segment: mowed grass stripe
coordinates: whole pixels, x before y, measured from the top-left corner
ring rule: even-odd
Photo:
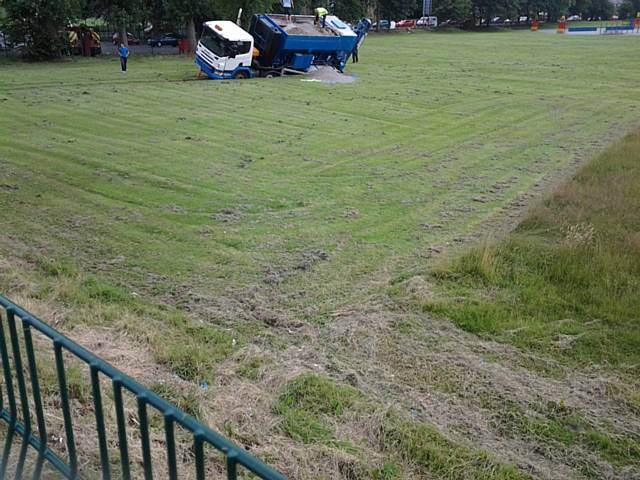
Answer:
[[[359,77],[353,84],[329,86],[287,79],[234,82],[180,82],[195,72],[190,59],[133,58],[128,76],[120,76],[116,59],[27,66],[31,88],[0,95],[8,113],[0,123],[11,135],[0,139],[0,220],[10,234],[0,240],[1,264],[26,265],[19,280],[0,271],[3,285],[39,284],[33,295],[52,299],[70,309],[86,304],[86,295],[99,295],[113,313],[95,316],[89,326],[123,331],[167,370],[188,380],[206,407],[216,411],[239,392],[256,409],[249,422],[221,421],[216,427],[259,450],[268,443],[284,452],[305,452],[303,461],[269,457],[280,462],[334,479],[348,471],[353,478],[427,476],[520,478],[519,471],[445,438],[424,421],[439,417],[442,433],[464,443],[485,439],[498,457],[524,471],[540,472],[533,464],[580,476],[581,454],[588,451],[598,474],[610,470],[601,462],[610,457],[623,466],[626,439],[617,440],[620,428],[577,422],[572,415],[553,423],[553,398],[563,416],[562,396],[575,391],[568,387],[555,398],[554,384],[532,371],[515,349],[476,339],[430,317],[423,309],[447,309],[462,327],[528,349],[546,333],[542,328],[509,340],[509,331],[533,323],[501,314],[486,324],[461,318],[464,312],[508,313],[513,304],[501,269],[488,271],[500,288],[485,292],[463,268],[450,273],[470,277],[464,290],[447,292],[442,305],[402,304],[393,313],[388,291],[425,266],[425,257],[478,231],[480,225],[500,220],[535,184],[554,181],[636,123],[640,99],[630,94],[621,109],[620,100],[640,78],[640,74],[618,60],[634,56],[637,44],[510,32],[495,34],[369,36],[360,63],[347,68]],[[377,404],[372,410],[357,392],[329,417],[334,393],[342,401],[345,382],[354,383]],[[312,378],[297,390],[291,368],[327,373],[337,384]],[[21,69],[10,63],[0,73],[1,85],[19,85]],[[428,302],[434,277],[412,285],[411,295]],[[609,395],[590,388],[598,382],[578,387],[574,396],[579,403],[595,391],[594,405]],[[308,401],[271,412],[287,394],[310,393]],[[573,335],[580,322],[550,322],[551,334]],[[304,436],[305,407],[312,411],[320,440]],[[443,378],[424,381],[416,368],[441,365]],[[545,388],[528,395],[520,381],[522,373]],[[61,318],[61,327],[83,326],[82,309],[79,314]],[[74,279],[55,277],[56,265],[73,265]],[[398,416],[386,415],[376,407],[386,401],[398,407]],[[500,311],[480,308],[500,294]],[[501,256],[522,250],[491,250],[499,268]],[[257,359],[259,374],[245,378],[247,368]],[[204,378],[216,387],[204,392],[198,386]],[[86,292],[85,276],[100,287]],[[531,403],[542,402],[547,410],[531,410]],[[522,260],[537,262],[545,256],[533,255]],[[568,40],[577,54],[567,57]],[[495,192],[488,191],[499,181],[506,183]],[[434,394],[423,406],[424,390]],[[596,58],[603,68],[590,68]]]
[[[163,252],[189,241],[195,246],[186,261],[175,261],[196,272],[209,256],[207,244],[218,242],[243,253],[243,263],[253,268],[233,275],[234,280],[250,285],[267,260],[286,269],[299,253],[314,248],[344,252],[315,269],[334,268],[336,278],[345,273],[345,282],[356,282],[351,273],[369,261],[366,271],[391,268],[431,244],[466,235],[544,177],[564,169],[574,153],[593,151],[597,146],[563,148],[620,128],[603,123],[619,97],[592,94],[597,86],[586,80],[591,69],[583,61],[613,45],[579,40],[576,46],[594,48],[567,61],[563,39],[511,33],[495,35],[408,35],[370,36],[363,50],[363,63],[347,66],[359,78],[354,84],[330,86],[304,82],[297,78],[240,82],[179,81],[196,73],[190,59],[132,58],[132,70],[122,79],[113,60],[84,60],[65,65],[28,67],[31,90],[19,90],[7,104],[19,115],[13,141],[0,152],[26,171],[38,171],[37,182],[45,187],[49,171],[62,170],[72,188],[89,193],[96,218],[104,218],[106,208],[144,209],[144,229],[121,237],[123,253],[159,274],[170,273],[169,267],[154,260],[157,256],[127,246],[125,238],[165,237],[152,228],[174,232],[176,226],[188,227],[179,241],[168,240]],[[634,76],[624,67],[604,55],[604,78],[618,94],[629,89],[620,79]],[[484,204],[471,201],[497,180],[518,179]],[[52,128],[32,133],[19,125],[34,119],[48,120]],[[215,267],[198,281],[211,284],[212,295],[222,293]],[[235,212],[237,223],[226,223],[214,218],[222,210]],[[32,145],[51,146],[37,152],[38,168],[28,162]],[[303,273],[316,288],[329,292],[334,287],[315,282],[313,273]],[[10,89],[18,85],[5,70],[0,79]],[[615,121],[629,124],[634,113],[628,108]],[[441,231],[423,231],[422,224],[443,223]],[[46,163],[47,150],[67,152]],[[617,43],[619,55],[625,56],[632,44]],[[165,210],[170,204],[185,210],[182,214]],[[107,232],[115,250],[120,241]],[[201,237],[200,228],[214,232]],[[65,188],[56,178],[55,189]],[[62,143],[67,135],[76,142]],[[557,133],[568,130],[567,139]]]

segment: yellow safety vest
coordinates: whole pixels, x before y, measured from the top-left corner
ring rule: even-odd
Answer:
[[[322,17],[328,15],[328,10],[322,7],[319,7],[315,9],[316,16]]]

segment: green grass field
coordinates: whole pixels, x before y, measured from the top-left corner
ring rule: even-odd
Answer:
[[[149,385],[176,374],[187,398],[173,400],[190,406],[197,397],[200,417],[295,478],[555,478],[598,477],[612,468],[615,475],[638,464],[618,455],[610,466],[603,451],[581,441],[561,443],[544,433],[558,422],[591,432],[603,442],[638,439],[637,395],[624,388],[627,373],[588,355],[584,364],[504,338],[498,329],[463,331],[441,316],[456,313],[443,307],[436,316],[415,305],[431,304],[437,288],[421,274],[434,256],[487,233],[498,236],[515,224],[524,208],[542,192],[638,124],[640,72],[629,61],[638,49],[637,38],[565,37],[524,32],[372,35],[361,51],[361,63],[346,69],[358,78],[353,84],[329,85],[302,81],[298,77],[230,82],[196,81],[191,58],[131,57],[129,74],[121,76],[117,59],[107,58],[44,64],[0,62],[0,222],[0,290]],[[311,385],[310,404],[339,396],[341,411],[309,408],[286,394],[311,372],[321,380]],[[531,411],[538,422],[515,426],[499,415]],[[625,397],[629,406],[609,411],[598,405]],[[109,357],[109,346],[136,357]],[[622,421],[632,422],[627,432],[617,428]],[[205,392],[197,386],[205,380],[213,387]],[[602,399],[587,392],[605,388]]]

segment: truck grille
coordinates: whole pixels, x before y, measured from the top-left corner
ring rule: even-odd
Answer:
[[[201,57],[201,59],[211,66],[213,66],[214,63],[216,59],[214,55],[210,53],[207,49],[199,45],[197,51],[197,55]]]

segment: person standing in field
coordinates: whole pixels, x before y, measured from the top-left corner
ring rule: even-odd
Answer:
[[[294,7],[293,0],[282,0],[282,5],[285,11],[287,22],[290,22]]]
[[[352,63],[358,63],[358,43],[356,42],[352,52]]]
[[[119,49],[118,49],[120,57],[121,63],[121,68],[122,74],[126,74],[127,68],[127,59],[130,53],[128,48],[126,47],[125,47],[123,43],[121,43]]]

